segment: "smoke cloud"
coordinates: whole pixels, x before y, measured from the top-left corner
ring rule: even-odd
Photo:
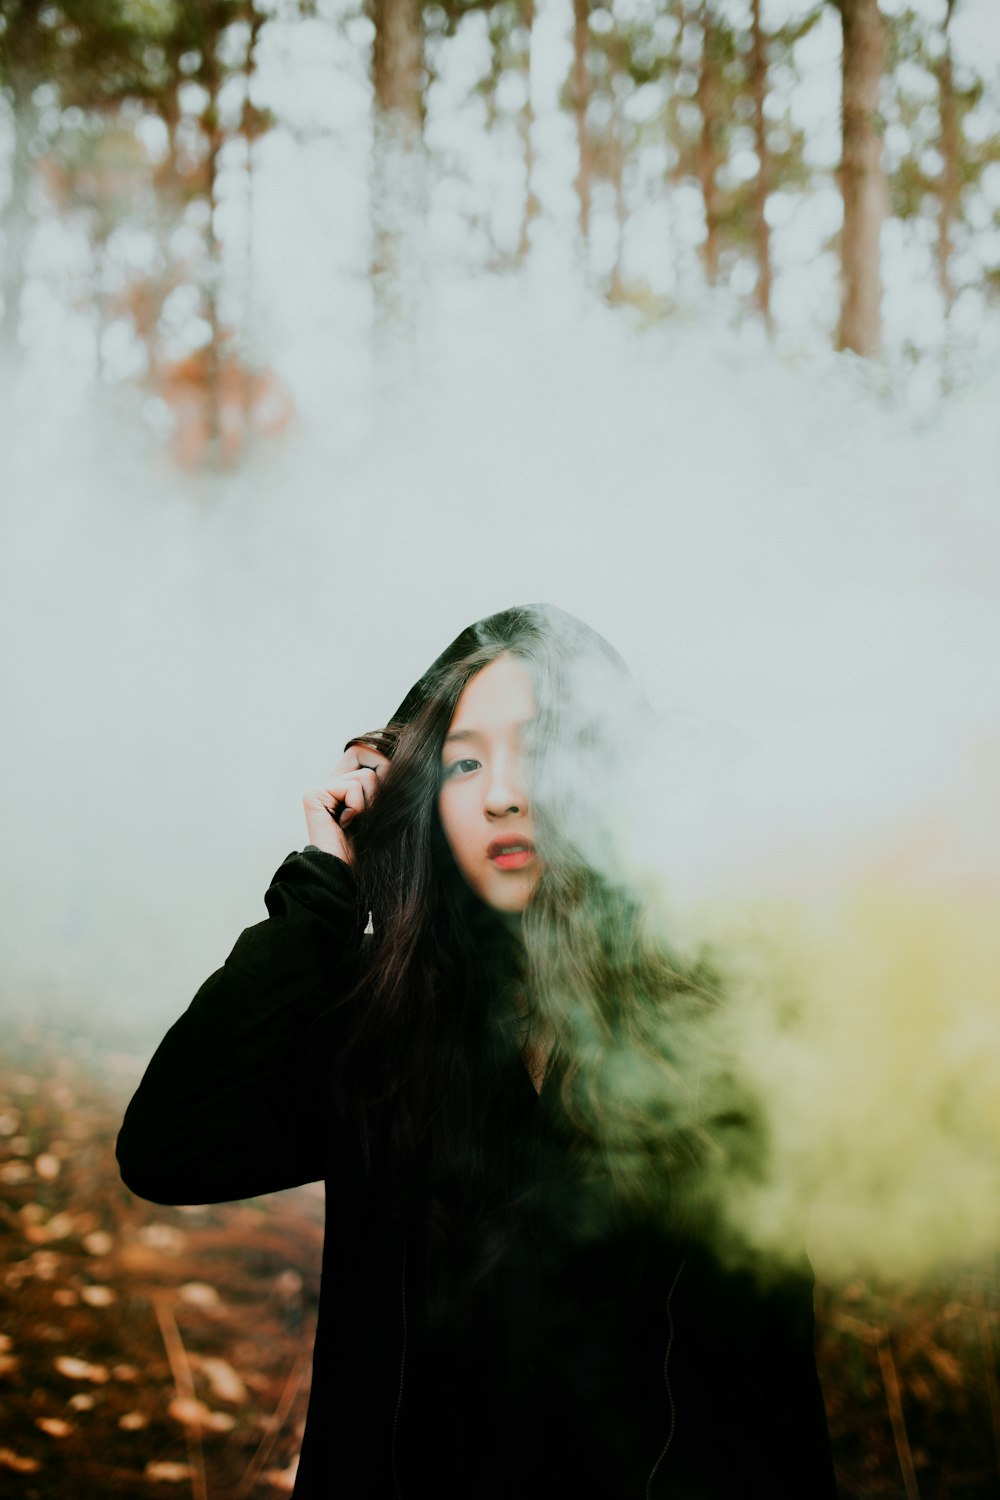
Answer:
[[[303,357],[296,376],[312,393],[295,434],[234,478],[190,479],[152,458],[133,413],[98,405],[75,386],[7,372],[4,401],[5,540],[0,563],[6,651],[2,884],[6,1005],[128,1021],[151,1041],[255,919],[272,869],[305,839],[299,798],[333,766],[347,737],[381,722],[445,642],[470,620],[513,603],[546,598],[591,622],[623,653],[663,723],[642,743],[623,726],[607,771],[608,804],[621,809],[617,858],[681,951],[708,939],[724,958],[734,998],[731,1038],[748,1084],[765,1102],[773,1156],[766,1184],[733,1183],[732,1224],[766,1247],[783,1242],[809,1208],[817,1263],[907,1269],[987,1248],[997,1235],[1000,1030],[995,1004],[998,669],[995,382],[968,392],[919,429],[871,392],[864,375],[830,359],[790,366],[725,326],[642,333],[603,309],[585,309],[569,283],[527,279],[436,286],[408,368],[317,416],[327,367]]]

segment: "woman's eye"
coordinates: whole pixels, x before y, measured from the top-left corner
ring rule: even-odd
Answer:
[[[464,758],[445,767],[444,774],[446,778],[459,773],[463,774],[479,768],[480,762],[473,758]]]

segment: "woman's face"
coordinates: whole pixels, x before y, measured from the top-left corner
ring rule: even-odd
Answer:
[[[534,829],[527,795],[522,738],[535,712],[531,675],[518,659],[505,654],[478,672],[465,687],[456,706],[442,750],[442,780],[438,806],[442,827],[460,872],[474,893],[489,906],[503,913],[523,912],[541,875],[541,865],[533,845]]]

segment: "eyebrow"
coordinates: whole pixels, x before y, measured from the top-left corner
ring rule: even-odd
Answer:
[[[457,742],[465,742],[484,738],[480,731],[471,728],[448,732],[445,738],[444,745]],[[534,720],[525,720],[517,726],[519,732],[529,728]]]

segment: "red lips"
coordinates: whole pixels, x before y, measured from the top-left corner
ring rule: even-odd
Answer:
[[[512,834],[506,834],[494,838],[487,847],[487,858],[492,859],[514,850],[522,850],[528,853],[534,853],[534,845],[530,839]]]

